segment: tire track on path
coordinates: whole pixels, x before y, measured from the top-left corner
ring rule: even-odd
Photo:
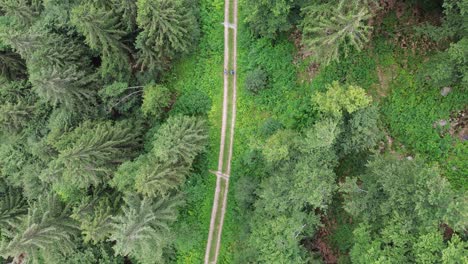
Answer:
[[[224,39],[225,44],[224,49],[224,69],[229,71],[230,47],[230,30],[232,30],[232,41],[233,45],[232,60],[232,65],[231,70],[235,70],[231,82],[228,74],[224,74],[223,112],[222,117],[222,121],[220,147],[218,166],[218,171],[213,173],[217,176],[216,186],[210,222],[210,226],[205,255],[205,264],[217,263],[221,242],[222,231],[227,202],[227,198],[229,183],[229,178],[231,170],[231,162],[233,150],[234,135],[236,114],[237,88],[237,7],[237,0],[225,0]],[[225,147],[228,122],[229,100],[230,99],[232,104],[230,126],[228,155],[226,164],[224,164],[224,159],[226,154]],[[233,7],[233,23],[230,24],[230,8],[231,2]],[[232,98],[229,97],[229,83],[232,84]],[[227,166],[224,174],[223,172],[224,166]],[[221,201],[221,210],[219,210],[219,204]]]

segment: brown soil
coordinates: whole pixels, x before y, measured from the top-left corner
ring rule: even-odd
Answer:
[[[323,226],[318,230],[313,238],[307,238],[302,240],[301,243],[307,250],[315,252],[319,252],[322,257],[323,262],[329,264],[333,264],[338,263],[338,252],[335,252],[329,244],[328,245],[329,237],[336,228],[337,224],[335,220],[331,220],[324,216],[323,215],[322,220]]]
[[[463,109],[463,110],[453,113],[452,114],[450,118],[450,126],[449,133],[454,137],[456,137],[463,141],[467,139],[468,137],[468,108]]]

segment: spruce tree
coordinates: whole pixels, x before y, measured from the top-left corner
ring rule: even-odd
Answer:
[[[156,133],[152,151],[148,154],[147,165],[140,168],[139,172],[136,176],[136,185],[137,191],[150,197],[159,196],[167,196],[170,190],[177,188],[183,183],[188,172],[196,155],[200,153],[204,150],[207,138],[207,134],[206,125],[203,119],[193,117],[177,116],[169,119]]]
[[[137,21],[138,26],[142,31],[138,36],[136,42],[136,46],[139,51],[139,60],[142,69],[156,69],[166,67],[167,61],[171,59],[176,55],[186,53],[192,46],[198,33],[198,27],[193,5],[189,1],[183,0],[156,0],[154,1],[140,0],[137,3],[138,12]]]
[[[15,53],[7,50],[3,51],[0,51],[0,76],[1,76],[9,80],[14,80],[19,78],[20,77],[24,77],[26,73],[26,70],[25,63],[18,54]]]
[[[57,158],[51,162],[50,167],[44,176],[44,179],[51,181],[61,186],[69,186],[77,188],[86,188],[92,185],[96,186],[101,184],[108,180],[117,166],[130,158],[134,155],[136,149],[139,145],[139,131],[131,127],[131,124],[124,122],[114,124],[111,122],[94,122],[86,121],[73,131],[62,136],[60,140],[55,143],[55,147],[59,154]]]
[[[176,220],[177,214],[177,208],[181,203],[179,198],[175,197],[167,199],[161,199],[155,202],[147,198],[143,199],[136,196],[130,196],[125,198],[126,205],[123,209],[123,215],[113,217],[113,231],[110,240],[115,242],[114,251],[120,255],[133,257],[143,264],[160,263],[164,263],[162,256],[164,250],[171,241],[170,230],[169,226]]]
[[[307,48],[313,52],[317,61],[327,64],[333,61],[338,61],[341,55],[346,56],[352,50],[351,47],[359,52],[368,41],[372,27],[366,24],[372,16],[366,4],[358,5],[348,1],[342,0],[337,4],[333,3],[317,4],[311,4],[303,9],[304,18],[302,24],[302,42]]]
[[[48,102],[53,106],[61,105],[63,107],[71,109],[81,105],[88,105],[93,102],[95,92],[92,88],[92,76],[87,76],[86,72],[79,70],[74,67],[64,70],[60,70],[52,67],[50,68],[43,68],[31,73],[30,80],[33,86],[34,91],[38,94],[39,97]]]
[[[37,17],[37,12],[32,5],[29,4],[29,1],[25,0],[0,0],[0,7],[6,16],[12,17],[16,24],[23,26],[30,26],[33,22],[36,15]]]
[[[68,216],[69,210],[60,203],[54,195],[44,195],[29,208],[28,215],[22,219],[22,222],[14,225],[11,229],[3,229],[4,238],[1,242],[0,247],[0,255],[5,258],[12,257],[14,261],[21,263],[25,260],[33,263],[37,263],[52,251],[56,251],[65,254],[70,253],[74,247],[74,242],[73,240],[76,235],[78,230],[77,223]]]
[[[34,107],[27,105],[22,101],[16,104],[7,103],[0,106],[0,122],[1,126],[6,130],[4,131],[16,132],[20,130],[27,125],[27,123],[33,115]]]
[[[26,199],[23,198],[20,193],[20,189],[16,189],[7,187],[0,197],[0,229],[7,229],[16,224],[20,221],[21,217],[27,213],[27,206]]]

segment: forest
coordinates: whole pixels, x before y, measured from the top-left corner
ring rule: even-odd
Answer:
[[[468,75],[468,0],[238,0],[237,58],[237,112],[229,192],[218,263],[228,264],[371,263],[424,263],[468,264]],[[223,98],[224,5],[237,0],[0,0],[0,262],[16,264],[126,264],[203,263],[216,180],[212,173],[218,161]]]

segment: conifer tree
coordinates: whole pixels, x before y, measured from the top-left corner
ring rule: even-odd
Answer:
[[[257,1],[250,1],[246,2],[248,12],[246,15],[246,21],[247,23],[255,34],[263,37],[272,38],[276,37],[280,33],[288,30],[292,28],[292,23],[289,16],[293,7],[297,1],[289,0],[259,0]]]
[[[129,123],[124,122],[113,124],[110,122],[94,122],[86,121],[73,131],[64,135],[59,141],[55,143],[55,147],[59,153],[58,157],[50,165],[49,171],[44,176],[46,180],[54,182],[59,185],[72,186],[76,188],[85,188],[91,185],[97,186],[101,184],[110,177],[113,171],[117,166],[133,156],[135,150],[139,145],[138,138],[140,133],[132,128]]]
[[[315,54],[315,58],[320,62],[327,64],[335,60],[337,61],[341,55],[346,56],[351,51],[351,47],[358,51],[360,51],[369,39],[372,27],[367,25],[367,21],[372,17],[366,5],[357,5],[350,1],[341,0],[337,6],[334,2],[322,4],[311,4],[303,9],[304,17],[302,24],[302,29],[303,35],[302,40],[303,44],[311,50]]]
[[[5,193],[2,194],[0,198],[0,229],[6,229],[17,224],[21,217],[27,213],[27,205],[26,200],[20,194],[20,189],[6,188]]]
[[[29,4],[27,0],[0,0],[0,7],[5,14],[5,16],[12,17],[17,24],[21,26],[28,26],[32,24],[34,19],[37,14],[36,10]]]
[[[115,241],[114,251],[118,254],[124,256],[130,256],[136,259],[143,264],[160,263],[164,263],[162,258],[163,250],[170,242],[170,224],[176,220],[177,212],[177,207],[181,204],[178,197],[163,199],[153,202],[149,198],[142,199],[136,196],[130,196],[125,198],[126,205],[123,209],[123,215],[113,217],[113,225],[114,229],[110,238],[111,241]]]
[[[138,12],[137,21],[138,27],[143,30],[138,36],[136,42],[136,46],[139,51],[139,59],[142,69],[153,69],[164,68],[168,60],[172,59],[175,55],[185,53],[189,50],[198,34],[198,28],[193,6],[189,1],[183,0],[171,1],[173,0],[156,0],[154,1],[140,0],[137,3]]]
[[[137,191],[150,197],[161,196],[167,196],[170,190],[177,188],[183,183],[188,172],[196,155],[202,152],[205,147],[207,136],[206,124],[203,119],[192,117],[178,116],[171,118],[160,128],[155,136],[156,140],[153,143],[153,148],[146,161],[146,165],[139,168],[139,172],[136,176],[136,185]]]
[[[38,69],[38,71],[32,72],[30,78],[34,90],[39,96],[41,98],[54,106],[60,105],[70,109],[77,106],[89,104],[93,101],[95,92],[93,91],[91,83],[93,79],[86,72],[78,70],[74,67],[65,70],[61,70],[51,67],[48,68]]]
[[[126,49],[125,45],[121,41],[122,37],[127,33],[118,27],[118,18],[113,13],[101,8],[98,8],[90,4],[82,4],[73,9],[71,23],[76,26],[79,31],[85,36],[87,44],[93,49],[100,52],[105,56],[116,55]]]
[[[20,130],[25,127],[27,122],[33,115],[32,113],[35,107],[26,105],[23,101],[18,102],[20,103],[14,104],[8,102],[0,106],[0,123],[3,128],[7,131],[16,132]]]
[[[54,195],[44,195],[36,202],[29,209],[28,215],[22,219],[21,223],[17,224],[10,230],[8,229],[2,230],[5,237],[1,242],[0,247],[0,255],[5,258],[13,257],[14,261],[21,263],[25,260],[37,263],[53,250],[65,254],[70,253],[74,246],[73,239],[76,235],[78,230],[77,223],[68,216],[68,208],[63,206]]]
[[[26,69],[24,61],[23,61],[19,55],[10,51],[6,50],[7,51],[0,51],[0,76],[1,76],[9,80],[12,80],[25,76]]]

